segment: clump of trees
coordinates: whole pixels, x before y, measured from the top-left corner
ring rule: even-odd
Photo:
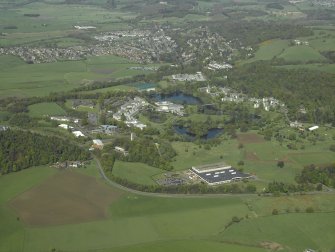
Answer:
[[[104,152],[109,153],[113,152],[117,159],[129,162],[139,162],[147,164],[151,166],[166,170],[172,170],[173,168],[170,163],[171,159],[176,156],[176,153],[172,146],[169,142],[160,140],[155,141],[149,138],[137,138],[132,141],[128,138],[116,138],[111,145],[107,145],[104,149]],[[128,153],[128,155],[124,155],[123,153],[114,152],[114,147],[116,146],[121,147],[125,149]]]
[[[312,165],[306,166],[302,170],[301,174],[296,177],[296,181],[301,184],[304,183],[319,184],[323,184],[323,185],[335,188],[335,164],[323,166],[324,167],[318,167],[313,164]]]
[[[289,110],[289,117],[293,120],[297,120],[316,123],[320,124],[325,123],[335,123],[335,116],[334,109],[335,105],[333,95],[335,88],[335,77],[331,74],[317,71],[302,69],[292,69],[274,68],[267,62],[260,62],[249,64],[236,68],[229,72],[230,86],[251,96],[258,97],[274,97],[284,102],[287,106]],[[302,103],[308,112],[305,114],[297,113]]]
[[[74,160],[87,160],[90,156],[87,151],[70,142],[54,136],[44,136],[26,131],[6,130],[0,132],[0,170],[1,174],[4,174],[21,170],[29,167],[54,163],[59,161]]]
[[[304,167],[300,174],[296,176],[295,180],[296,180],[297,184],[291,184],[282,182],[274,181],[269,183],[266,192],[275,194],[286,193],[303,192],[316,190],[321,192],[323,185],[335,188],[335,164],[323,166],[324,167],[318,167],[313,164]]]

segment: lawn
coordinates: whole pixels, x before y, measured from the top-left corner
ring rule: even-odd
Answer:
[[[58,104],[54,103],[50,103],[44,102],[46,103],[39,103],[32,105],[31,105],[28,107],[29,111],[29,115],[32,117],[36,117],[38,118],[46,116],[62,116],[66,115],[66,113]]]

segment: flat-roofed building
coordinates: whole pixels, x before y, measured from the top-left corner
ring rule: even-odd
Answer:
[[[199,166],[193,166],[191,170],[194,173],[202,180],[210,185],[215,185],[220,184],[227,183],[244,179],[250,178],[253,177],[249,174],[244,173],[237,170],[231,166],[224,163],[217,163],[215,164],[211,164]]]

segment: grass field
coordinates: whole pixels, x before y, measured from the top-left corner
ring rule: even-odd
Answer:
[[[0,177],[0,251],[44,252],[53,249],[71,251],[97,252],[166,251],[218,251],[265,251],[263,242],[277,243],[287,251],[301,251],[306,247],[325,250],[334,248],[334,231],[333,213],[316,213],[312,214],[298,213],[271,215],[272,208],[277,208],[281,214],[289,207],[293,208],[299,206],[303,213],[305,207],[312,206],[318,211],[328,212],[335,210],[333,194],[276,197],[240,196],[179,198],[169,197],[151,197],[119,192],[113,188],[101,184],[94,162],[77,171],[60,171],[46,167],[34,168]],[[108,213],[103,220],[72,224],[67,216],[82,215],[86,212],[86,208],[98,210],[101,197],[107,197],[110,201]],[[32,227],[24,223],[23,219],[17,220],[17,215],[7,206],[18,200],[33,206],[37,211],[25,206],[26,213],[43,216],[38,221],[44,220],[44,226]],[[61,209],[64,219],[70,223],[55,226],[43,217],[51,217]],[[233,216],[242,217],[250,217],[225,229]],[[77,199],[67,204],[61,203],[74,197]],[[79,173],[94,176],[88,177]],[[324,230],[327,235],[319,231]],[[77,204],[79,199],[82,204]]]
[[[325,61],[326,59],[325,57],[321,55],[318,51],[309,46],[292,46],[284,50],[284,52],[279,55],[279,58],[283,58],[287,61],[299,61],[303,62],[312,61]]]
[[[29,111],[29,115],[32,117],[38,117],[36,118],[47,116],[61,116],[66,115],[66,113],[58,104],[54,103],[36,103],[38,104],[31,105],[28,107]]]
[[[134,14],[107,10],[98,6],[90,5],[79,5],[73,4],[69,5],[61,4],[51,4],[36,2],[28,4],[12,9],[0,9],[0,23],[5,26],[16,25],[18,29],[13,29],[11,30],[0,28],[0,32],[4,32],[9,33],[0,40],[0,46],[29,43],[39,41],[44,41],[50,43],[57,42],[57,39],[67,37],[76,30],[72,27],[75,25],[91,25],[96,26],[98,30],[113,30],[123,28],[127,28],[127,24],[121,21],[120,16],[124,20],[134,17]],[[40,17],[29,17],[23,15],[25,14],[32,14],[40,14]],[[54,13],[62,13],[61,17]]]
[[[274,57],[280,55],[288,46],[288,41],[284,40],[276,39],[278,40],[271,40],[262,42],[259,46],[259,48],[256,52],[254,57],[244,62],[247,63],[253,62],[259,60],[270,60]]]
[[[137,163],[127,162],[117,161],[114,166],[113,170],[113,174],[118,177],[123,178],[125,178],[130,181],[136,183],[141,184],[152,185],[156,184],[154,180],[153,181],[152,176],[159,174],[163,172],[163,170],[146,165],[141,163]]]
[[[141,74],[151,73],[147,71],[132,70],[128,69],[131,66],[137,66],[139,65],[122,58],[114,56],[90,57],[86,60],[78,61],[68,61],[52,63],[36,64],[27,64],[18,58],[13,56],[0,56],[0,71],[2,84],[0,88],[0,97],[9,96],[42,96],[47,95],[51,92],[67,91],[80,86],[88,80],[108,80]]]
[[[234,225],[225,232],[224,231],[222,240],[230,242],[236,242],[240,244],[252,244],[256,245],[265,241],[279,244],[284,251],[302,251],[308,248],[325,251],[332,251],[335,247],[335,238],[334,234],[335,226],[335,222],[330,220],[335,218],[335,212],[331,213],[313,213],[315,214],[302,213],[296,214],[296,213],[273,216],[244,221],[236,225]]]
[[[321,71],[334,74],[335,72],[335,64],[300,64],[298,65],[291,65],[279,66],[289,69],[294,69],[305,68],[313,70]]]
[[[46,180],[41,184],[27,191],[13,199],[9,204],[18,214],[23,222],[30,226],[43,226],[78,223],[107,218],[107,206],[109,205],[119,197],[119,194],[110,191],[105,185],[97,183],[96,179],[71,171],[62,171]]]
[[[172,163],[176,170],[181,170],[190,169],[192,166],[197,165],[207,164],[221,162],[225,161],[227,163],[236,165],[239,160],[241,160],[241,153],[237,149],[238,145],[237,141],[233,140],[228,140],[223,142],[223,143],[216,147],[212,147],[211,150],[205,150],[205,147],[200,148],[196,145],[192,143],[188,142],[173,142],[172,145],[177,153],[176,160],[172,162]]]

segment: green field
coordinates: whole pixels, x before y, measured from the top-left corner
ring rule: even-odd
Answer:
[[[291,65],[279,66],[281,67],[290,69],[303,68],[314,70],[321,71],[329,73],[335,73],[335,64],[321,64],[315,63],[317,64],[305,64]]]
[[[156,184],[152,178],[155,175],[159,174],[163,172],[161,169],[156,168],[140,163],[136,163],[117,161],[114,166],[113,169],[113,174],[117,177],[123,178],[128,180],[134,183],[150,185],[152,185]]]
[[[259,46],[259,49],[256,51],[255,56],[250,59],[246,60],[245,63],[248,63],[260,60],[269,60],[273,59],[273,57],[280,55],[288,46],[288,41],[284,40],[280,40],[279,39],[275,40],[271,40],[262,42]]]
[[[0,88],[0,97],[11,96],[17,96],[21,97],[30,96],[42,96],[47,95],[51,92],[67,91],[85,84],[85,83],[96,80],[110,80],[134,75],[150,73],[150,71],[145,71],[133,70],[127,69],[131,66],[138,66],[138,64],[132,63],[125,59],[115,56],[91,57],[86,60],[78,61],[68,61],[52,63],[34,64],[27,64],[18,58],[13,56],[0,56],[0,69],[2,84]]]
[[[192,166],[206,164],[221,162],[225,161],[227,163],[236,165],[239,160],[241,160],[241,155],[237,148],[238,146],[237,142],[233,140],[228,140],[223,142],[223,143],[216,147],[212,147],[211,150],[206,150],[204,147],[200,148],[196,144],[192,143],[184,142],[173,142],[172,145],[177,153],[176,160],[172,162],[172,164],[176,170],[181,170],[190,169]]]
[[[0,32],[5,32],[9,34],[0,40],[0,46],[29,43],[40,41],[47,43],[59,42],[62,43],[59,39],[67,38],[76,30],[72,27],[75,25],[91,25],[96,26],[99,31],[120,29],[121,28],[127,28],[126,22],[121,22],[120,17],[124,20],[134,17],[134,14],[115,11],[111,12],[98,6],[90,5],[79,5],[51,4],[36,2],[25,5],[23,5],[15,9],[0,9],[0,23],[6,26],[15,24],[17,29],[10,30],[0,28]],[[40,14],[40,17],[29,17],[23,15],[25,14],[33,14]],[[85,41],[78,40],[80,41],[75,41],[75,45],[81,44]],[[56,13],[61,13],[61,17],[55,14]],[[102,21],[105,25],[100,25]]]
[[[304,208],[311,205],[319,212],[325,212],[334,211],[334,194],[279,197],[238,196],[196,197],[151,197],[125,193],[108,208],[109,217],[104,220],[83,223],[41,227],[29,227],[19,220],[14,212],[8,207],[7,202],[19,194],[39,184],[46,179],[61,172],[53,168],[39,167],[0,177],[0,251],[24,251],[28,252],[51,251],[52,249],[70,251],[96,251],[101,252],[118,251],[122,252],[139,251],[206,251],[210,250],[214,252],[219,251],[267,251],[261,246],[264,241],[280,244],[287,251],[300,251],[306,247],[327,250],[334,248],[334,217],[334,213],[324,213],[304,214]],[[95,177],[102,182],[93,162],[85,168],[79,169],[80,173]],[[302,213],[279,214],[278,216],[270,216],[273,208],[279,209],[280,213],[286,213],[285,208],[299,206]],[[234,215],[240,218],[247,216],[249,218],[225,228]],[[116,190],[110,187],[111,192]]]
[[[41,117],[50,116],[61,116],[66,115],[66,113],[58,104],[54,103],[38,103],[28,107],[29,111],[29,115],[32,117],[37,117],[37,118]]]
[[[335,226],[335,222],[330,220],[335,218],[335,212],[331,213],[317,213],[311,214],[305,213],[295,214],[295,213],[272,216],[245,221],[237,225],[233,225],[230,229],[223,233],[222,240],[230,242],[237,242],[241,244],[252,244],[256,245],[264,241],[269,241],[280,244],[285,251],[302,251],[307,248],[325,251],[330,251],[334,249],[335,245],[335,238],[334,234]]]
[[[279,55],[279,58],[283,58],[287,61],[299,61],[303,62],[314,61],[325,61],[326,59],[325,57],[321,55],[318,51],[309,46],[306,46],[303,45],[299,46],[292,46],[284,50],[284,52]]]

